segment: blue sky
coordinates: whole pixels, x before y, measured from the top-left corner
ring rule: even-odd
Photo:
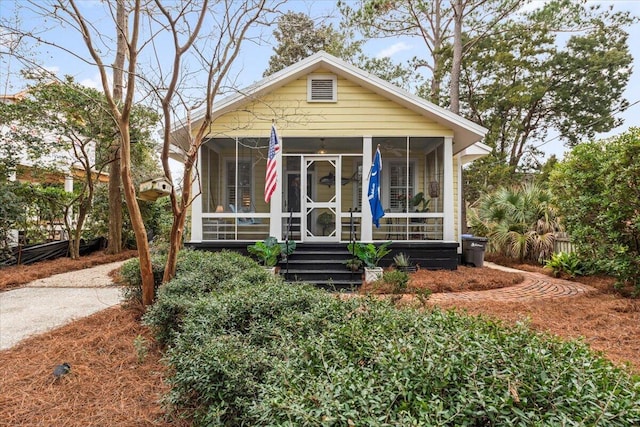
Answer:
[[[236,65],[235,82],[239,87],[244,87],[260,79],[268,64],[268,59],[273,54],[272,45],[273,41],[269,30],[265,30],[262,34],[265,40],[259,44],[255,43],[245,43]],[[78,60],[67,54],[44,49],[37,53],[38,59],[43,66],[61,76],[71,75],[82,84],[92,87],[101,87],[97,70],[93,67]],[[624,125],[600,137],[618,134],[632,126],[640,126],[640,43],[640,24],[629,29],[630,34],[629,43],[634,59],[634,72],[624,95],[630,103],[639,102],[618,116],[624,118]],[[424,48],[420,42],[405,38],[373,40],[365,44],[365,53],[377,57],[388,56],[397,63],[418,55],[423,56]],[[304,12],[313,17],[322,16],[337,16],[336,0],[289,0],[283,8]],[[81,39],[73,31],[53,28],[46,36],[65,43],[70,49],[85,52],[85,48]],[[640,17],[640,0],[611,0],[598,2],[609,5],[613,4],[616,10],[628,10]],[[549,154],[561,155],[565,150],[561,141],[551,134],[542,149]],[[26,6],[25,0],[0,0],[0,13],[4,18],[14,15],[16,3]],[[98,0],[83,0],[82,5],[90,13],[98,13],[103,9]],[[13,81],[13,87],[7,87],[7,80],[0,76],[1,92],[17,92],[20,88],[20,82]],[[33,19],[28,12],[23,11],[19,16],[22,21],[29,22]],[[0,62],[0,75],[6,73],[7,62]],[[11,68],[12,73],[20,68],[19,64],[12,63]],[[534,1],[534,6],[544,1]],[[109,17],[102,22],[107,25]]]

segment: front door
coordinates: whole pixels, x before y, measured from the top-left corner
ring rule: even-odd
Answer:
[[[301,204],[302,216],[302,241],[315,242],[339,242],[339,237],[336,219],[340,210],[340,196],[341,186],[335,184],[341,182],[339,156],[315,155],[305,155],[303,158],[304,172],[301,177],[304,181],[301,186],[302,190]],[[315,175],[315,182],[305,182]],[[308,191],[311,187],[315,191]],[[312,170],[316,173],[308,173]]]

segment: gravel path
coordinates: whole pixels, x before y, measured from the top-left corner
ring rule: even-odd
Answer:
[[[21,288],[0,293],[0,350],[9,348],[28,337],[63,325],[69,322],[121,303],[121,292],[108,275],[109,272],[121,266],[125,261],[112,263],[76,271],[56,275],[34,281]]]

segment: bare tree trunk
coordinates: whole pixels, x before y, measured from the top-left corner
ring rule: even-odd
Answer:
[[[126,117],[121,117],[119,125],[122,139],[121,162],[121,176],[123,184],[124,193],[128,208],[132,226],[136,240],[141,275],[142,287],[142,301],[143,305],[147,306],[153,303],[155,291],[155,287],[147,235],[138,203],[131,174],[130,142],[129,137],[129,123]]]
[[[463,53],[462,34],[463,8],[462,0],[456,0],[453,2],[454,18],[453,47],[453,52],[450,81],[450,110],[455,113],[458,114],[460,110],[460,79]]]
[[[108,194],[109,204],[109,229],[107,253],[114,254],[122,252],[122,230],[123,226],[122,207],[121,181],[120,174],[120,154],[121,138],[117,136],[111,147],[109,155],[110,161]],[[123,71],[125,59],[127,22],[124,5],[124,0],[117,0],[116,21],[116,31],[117,43],[116,54],[113,69],[113,97],[115,102],[121,103],[123,94]]]
[[[177,257],[182,245],[182,240],[184,232],[188,202],[191,198],[192,186],[191,181],[194,161],[197,157],[197,149],[188,154],[183,173],[183,182],[188,184],[184,186],[179,205],[174,192],[171,195],[174,218],[170,234],[170,244],[163,277],[163,283],[167,282],[175,276],[177,265]]]

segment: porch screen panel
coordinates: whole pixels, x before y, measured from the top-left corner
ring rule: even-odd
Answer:
[[[220,166],[220,157],[213,149],[214,141],[210,141],[203,145],[201,153],[201,164],[200,166],[202,178],[201,182],[202,188],[202,211],[205,213],[213,213],[218,205],[225,205],[221,195],[221,190],[220,185],[221,181]]]
[[[226,185],[227,189],[226,206],[227,210],[239,212],[246,209],[247,213],[251,208],[252,202],[252,183],[253,181],[251,163],[248,159],[238,159],[236,164],[236,160],[228,160],[226,163]]]
[[[374,150],[379,144],[382,157],[383,168],[382,175],[383,184],[382,191],[383,207],[390,212],[407,212],[408,202],[414,194],[415,188],[415,161],[409,156],[408,145],[409,139],[406,137],[391,137],[389,138],[373,138],[373,144]]]
[[[425,168],[425,181],[424,186],[425,190],[425,194],[430,200],[429,207],[429,211],[439,213],[443,212],[443,190],[444,170],[443,166],[444,162],[444,147],[443,142],[440,142],[431,146],[425,158],[426,167]]]

